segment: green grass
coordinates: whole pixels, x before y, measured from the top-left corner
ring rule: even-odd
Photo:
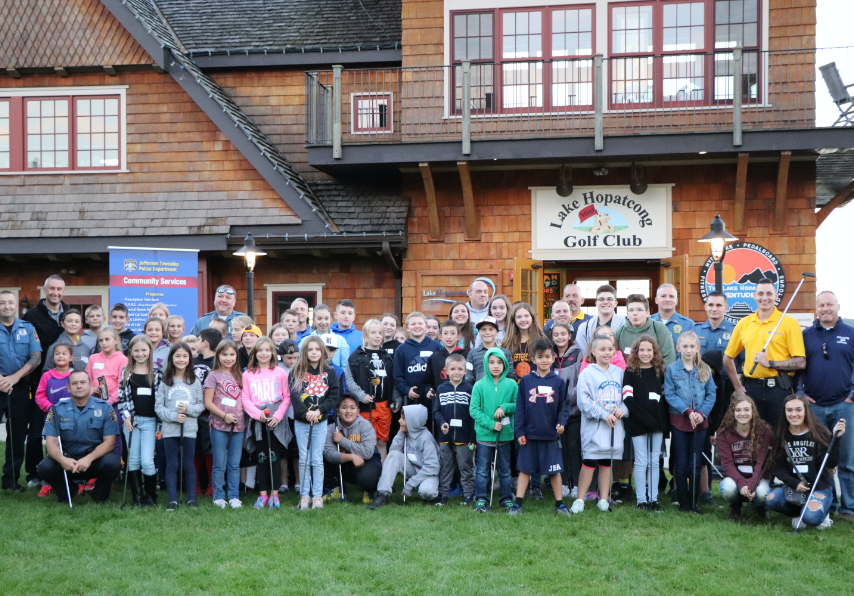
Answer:
[[[835,595],[850,593],[854,578],[849,559],[854,525],[839,521],[828,531],[807,530],[797,537],[789,537],[790,520],[776,515],[766,524],[749,515],[747,524],[728,522],[725,508],[709,507],[704,517],[680,514],[667,504],[664,514],[637,512],[632,505],[617,506],[611,514],[599,512],[591,502],[583,514],[569,519],[554,517],[552,500],[525,503],[525,515],[513,519],[505,513],[476,514],[454,499],[446,508],[425,505],[417,498],[405,509],[396,494],[393,504],[374,512],[366,511],[360,495],[352,494],[353,503],[330,503],[321,511],[296,512],[296,496],[284,495],[281,511],[255,511],[251,492],[242,510],[219,510],[202,496],[199,509],[166,513],[161,496],[159,509],[119,509],[122,488],[117,486],[108,505],[96,505],[87,497],[76,497],[72,511],[50,499],[37,499],[31,489],[25,494],[0,493],[3,526],[0,553],[0,594],[175,595],[191,594],[300,595],[457,595],[610,594],[797,595]]]

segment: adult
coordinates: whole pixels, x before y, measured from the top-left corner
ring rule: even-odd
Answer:
[[[678,294],[676,288],[671,284],[661,284],[656,292],[655,302],[658,307],[658,312],[652,316],[652,319],[664,323],[671,335],[674,346],[678,343],[678,338],[682,333],[693,330],[695,323],[690,319],[676,312],[676,308],[678,304]]]
[[[626,321],[625,315],[616,314],[616,289],[608,283],[597,287],[595,300],[597,309],[597,316],[586,318],[580,325],[577,331],[576,342],[582,354],[586,354],[588,346],[596,329],[602,326],[607,326],[616,332]]]
[[[67,502],[66,475],[71,496],[75,496],[79,489],[77,481],[95,479],[95,485],[90,494],[94,502],[106,502],[110,496],[111,486],[121,471],[121,457],[113,452],[119,428],[114,408],[105,401],[91,396],[92,385],[86,371],[75,371],[67,378],[71,399],[62,400],[48,411],[44,429],[48,455],[38,465],[38,473],[52,488],[59,504]],[[58,444],[61,438],[62,450]]]
[[[566,303],[569,309],[569,316],[568,321],[576,335],[580,326],[587,317],[581,310],[584,300],[580,293],[580,289],[577,284],[572,283],[566,285],[563,290],[562,302]],[[552,319],[546,323],[544,330],[549,338],[552,326],[557,322],[557,314],[554,309],[554,304],[552,310]],[[565,323],[567,321],[559,321]]]
[[[798,322],[788,315],[784,316],[775,306],[777,291],[772,281],[763,277],[756,283],[754,296],[757,306],[756,312],[740,320],[733,331],[725,352],[724,363],[727,374],[735,389],[733,399],[749,394],[755,401],[759,415],[775,429],[781,421],[783,412],[783,403],[793,390],[793,384],[790,372],[803,369],[806,364],[803,336]],[[743,381],[739,380],[734,359],[743,351],[745,355]],[[780,324],[766,351],[762,351],[764,344],[779,320]],[[754,362],[758,366],[752,371]]]
[[[708,294],[704,307],[708,318],[706,322],[694,324],[694,330],[698,337],[702,356],[712,352],[724,352],[735,328],[734,324],[724,318],[727,310],[727,298],[724,293],[715,291]],[[723,370],[724,375],[729,376]]]
[[[238,316],[246,316],[245,313],[233,310],[236,303],[236,291],[231,285],[221,285],[216,290],[214,300],[215,310],[200,317],[195,323],[191,330],[190,335],[198,336],[201,330],[209,327],[212,320],[216,318],[226,321],[229,325],[228,339],[232,339],[231,328],[231,321]]]
[[[362,334],[354,325],[356,316],[355,305],[350,299],[342,299],[336,306],[334,317],[336,322],[330,327],[331,332],[345,339],[350,348],[350,353],[354,352],[358,347],[362,346]],[[346,363],[348,355],[342,361]]]
[[[5,461],[2,472],[2,489],[22,492],[26,489],[18,484],[20,469],[24,462],[24,448],[28,427],[28,409],[31,401],[35,406],[35,400],[29,399],[31,390],[29,374],[39,370],[42,358],[42,349],[36,329],[31,323],[17,318],[18,302],[12,291],[0,291],[0,380],[0,414],[6,414],[6,438]],[[35,466],[31,478],[37,481],[39,477]],[[41,451],[41,439],[36,442]],[[33,486],[41,486],[39,482]]]
[[[298,344],[301,340],[311,334],[314,330],[308,323],[309,304],[305,298],[297,297],[291,304],[291,308],[297,312],[298,318],[297,336],[295,340]]]
[[[854,381],[854,328],[844,323],[839,316],[840,305],[835,294],[829,291],[818,293],[816,300],[816,319],[812,326],[803,331],[803,337],[806,356],[806,368],[799,376],[797,393],[805,397],[818,421],[830,429],[841,419],[854,420]],[[839,496],[839,517],[847,521],[854,521],[854,433],[846,433],[837,440],[840,444],[840,456],[838,470],[838,477],[841,490]]]
[[[482,279],[478,278],[472,282],[467,292],[469,299],[467,305],[469,309],[471,324],[475,327],[479,321],[488,315],[488,309],[490,298],[490,289],[488,284]]]

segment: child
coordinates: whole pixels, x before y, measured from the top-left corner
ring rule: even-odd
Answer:
[[[361,335],[356,329],[354,324],[356,316],[355,305],[350,299],[341,299],[336,306],[335,317],[336,322],[330,327],[332,333],[343,336],[347,342],[351,352],[361,345]]]
[[[381,316],[380,320],[383,330],[383,347],[392,357],[396,349],[401,343],[394,337],[399,326],[399,320],[397,316],[392,313],[386,313]]]
[[[126,352],[130,341],[136,334],[134,331],[126,327],[129,318],[127,308],[124,304],[118,303],[112,307],[110,314],[110,322],[112,326],[117,332],[120,338],[120,351]]]
[[[239,491],[240,461],[245,427],[243,401],[241,397],[243,376],[238,365],[237,344],[230,340],[222,340],[216,347],[213,369],[207,376],[204,382],[204,399],[205,407],[210,413],[210,436],[213,449],[213,468],[211,476],[211,484],[215,486],[213,504],[221,508],[227,507],[239,508],[243,505],[238,497]],[[228,482],[228,503],[224,489],[224,463],[227,470]],[[218,335],[218,330],[209,328],[209,330]]]
[[[475,335],[468,307],[464,302],[455,302],[452,306],[449,312],[448,321],[455,323],[457,326],[459,334],[458,345],[468,353],[475,345]]]
[[[147,336],[153,348],[153,354],[152,356],[154,369],[162,375],[164,372],[168,361],[169,349],[169,344],[164,338],[164,324],[163,320],[157,317],[150,317],[144,322],[143,334]]]
[[[378,450],[383,463],[386,457],[392,418],[392,409],[397,410],[402,400],[395,387],[390,374],[393,369],[393,357],[383,347],[384,334],[380,321],[371,318],[363,326],[363,344],[350,355],[346,369],[348,393],[358,398],[361,415],[370,422],[374,430]]]
[[[257,341],[262,335],[260,328],[253,324],[245,327],[235,341],[239,341],[241,346],[238,352],[239,362],[241,369],[245,371],[248,365],[250,357],[250,352]]]
[[[120,351],[120,335],[114,327],[105,327],[99,332],[98,341],[100,352],[90,356],[87,364],[86,371],[90,378],[92,385],[92,395],[99,397],[113,406],[118,420],[119,414],[116,404],[118,399],[118,389],[122,370],[128,363],[127,357]],[[122,454],[121,435],[117,435],[113,453]],[[101,395],[99,380],[101,376],[105,378],[108,396]]]
[[[194,359],[199,355],[198,344],[199,340],[198,336],[194,335],[186,335],[179,340],[191,347],[191,352]]]
[[[536,370],[520,379],[515,414],[515,436],[520,446],[517,462],[519,474],[515,503],[508,513],[515,516],[522,514],[524,497],[531,476],[549,475],[555,499],[555,514],[570,516],[562,500],[560,435],[564,432],[568,410],[566,406],[566,382],[552,371],[554,356],[551,340],[542,338],[535,341],[531,347],[533,353]]]
[[[680,359],[668,366],[665,373],[665,398],[669,406],[671,430],[671,450],[676,455],[675,471],[677,494],[680,512],[704,513],[696,504],[698,494],[702,453],[708,421],[708,416],[716,399],[716,389],[709,367],[701,360],[699,339],[692,330],[679,335],[676,346]],[[691,492],[689,497],[689,483]]]
[[[584,512],[584,499],[597,466],[599,471],[599,487],[597,507],[602,511],[610,511],[609,497],[610,491],[611,461],[622,457],[624,437],[622,418],[629,413],[621,398],[623,378],[623,370],[611,363],[617,351],[613,339],[605,335],[595,335],[589,346],[595,361],[580,373],[577,388],[578,407],[581,411],[582,464],[577,495],[571,509],[573,514]]]
[[[561,443],[564,468],[562,479],[564,484],[563,495],[575,497],[577,493],[578,478],[581,467],[581,438],[580,434],[581,414],[577,404],[577,385],[580,363],[582,356],[580,348],[573,341],[574,330],[570,323],[554,323],[550,330],[552,340],[555,350],[555,361],[552,368],[567,384],[567,406],[570,412],[564,432],[561,436]]]
[[[627,369],[623,377],[623,400],[630,415],[627,419],[627,430],[632,439],[635,458],[634,473],[637,508],[655,512],[662,511],[658,501],[659,471],[659,450],[663,440],[663,433],[668,429],[667,406],[666,401],[662,399],[664,374],[665,369],[662,355],[654,337],[650,335],[642,335],[635,340],[628,353]]]
[[[438,456],[438,447],[434,438],[426,427],[427,410],[422,404],[403,406],[400,421],[400,431],[395,437],[390,447],[389,453],[383,465],[375,499],[367,506],[370,511],[388,504],[396,476],[403,473],[406,480],[402,490],[404,497],[409,496],[416,488],[424,501],[433,501],[438,495],[440,464]],[[419,332],[426,335],[426,325],[422,315],[423,330]]]
[[[132,361],[122,370],[120,387],[118,393],[118,403],[125,429],[125,437],[129,445],[127,468],[132,495],[134,505],[155,506],[157,497],[157,476],[154,458],[156,436],[158,421],[155,409],[155,396],[161,380],[161,374],[155,371],[153,365],[151,343],[145,335],[137,335],[131,341],[128,348]]]
[[[653,337],[660,351],[665,368],[677,359],[671,334],[666,325],[660,321],[650,318],[649,305],[648,299],[643,294],[630,294],[627,298],[627,321],[614,332],[618,350],[624,354],[627,359],[631,355],[631,347],[641,335],[649,335]]]
[[[231,329],[232,331],[231,336],[235,342],[242,346],[241,338],[244,330],[247,327],[254,324],[253,320],[249,317],[245,315],[235,316],[231,323]]]
[[[423,404],[422,399],[426,397],[424,386],[428,360],[432,354],[441,348],[440,344],[426,336],[426,318],[421,312],[413,312],[406,317],[406,324],[411,335],[396,351],[394,355],[394,381],[399,393],[403,396],[404,404],[411,402]]]
[[[754,401],[746,395],[732,400],[724,416],[717,434],[716,445],[719,451],[724,478],[721,482],[719,488],[721,496],[730,506],[729,519],[740,520],[742,504],[746,502],[755,508],[761,520],[766,517],[766,498],[770,490],[771,475],[764,465],[773,437],[772,428],[758,416]]]
[[[198,417],[198,431],[196,441],[196,451],[194,461],[197,477],[197,495],[201,493],[201,483],[200,478],[204,478],[207,486],[206,495],[212,497],[213,481],[213,451],[210,436],[210,424],[209,413],[206,408]],[[208,328],[200,331],[200,335],[196,343],[198,347],[194,352],[193,361],[194,373],[204,388],[206,378],[213,368],[216,348],[222,340],[218,330]]]
[[[195,375],[191,360],[191,351],[186,344],[179,342],[170,347],[166,368],[156,392],[155,411],[162,422],[162,435],[167,463],[165,476],[169,501],[166,511],[174,511],[178,506],[178,481],[179,467],[183,468],[184,478],[186,482],[187,505],[192,508],[196,508],[196,474],[193,464],[197,426],[197,418],[204,409],[204,399],[201,385]],[[183,466],[179,466],[179,455],[183,449]]]
[[[69,308],[60,314],[60,325],[64,331],[47,350],[43,372],[54,368],[54,363],[52,357],[53,352],[52,348],[59,344],[65,344],[70,346],[72,350],[72,366],[73,370],[85,371],[91,351],[89,344],[83,341],[81,334],[82,324],[82,318],[79,311],[74,308]]]
[[[437,316],[431,315],[426,315],[425,318],[427,329],[426,335],[431,339],[438,341],[440,340],[441,322]]]
[[[286,339],[280,343],[277,352],[279,356],[279,366],[285,369],[285,371],[289,373],[295,365],[299,355],[299,347],[295,340]]]
[[[373,494],[376,490],[382,470],[382,465],[376,445],[374,430],[370,422],[359,415],[359,401],[351,396],[343,396],[338,406],[336,424],[326,424],[326,440],[324,448],[324,482],[328,489],[339,489],[342,482],[357,484],[360,491],[367,494]],[[343,479],[339,478],[339,468]]]
[[[54,367],[45,371],[42,375],[36,391],[35,398],[36,403],[43,412],[47,413],[50,408],[58,403],[60,399],[71,397],[68,387],[68,378],[73,370],[71,366],[72,360],[72,347],[62,343],[55,343],[48,351]],[[53,489],[46,482],[37,496],[42,497],[47,497],[51,495]]]
[[[166,325],[167,341],[170,345],[174,343],[180,342],[182,337],[186,333],[185,324],[183,317],[176,315],[172,315],[167,318],[165,323]]]
[[[287,339],[291,339],[296,341],[299,335],[299,315],[297,311],[293,309],[287,309],[282,313],[281,322],[287,334]]]
[[[229,325],[225,320],[217,318],[213,318],[209,324],[209,328],[215,329],[221,333],[221,339],[228,339]]]
[[[292,372],[290,384],[295,420],[295,432],[299,449],[300,481],[301,497],[298,510],[307,510],[311,500],[311,508],[323,508],[322,492],[323,486],[323,449],[326,436],[327,416],[340,399],[340,391],[337,374],[327,363],[327,357],[325,347],[320,337],[311,335],[307,337],[301,349],[299,359]],[[304,481],[309,460],[311,461],[311,477]]]
[[[268,335],[276,346],[279,346],[284,340],[289,339],[289,333],[286,327],[283,324],[279,323],[274,325],[270,329]]]
[[[432,400],[438,387],[448,380],[446,365],[447,357],[452,354],[458,354],[465,360],[469,352],[458,345],[460,338],[460,328],[454,321],[449,320],[441,325],[439,339],[441,347],[428,358],[425,379],[425,388],[427,392],[427,397]]]
[[[327,333],[319,336],[325,348],[327,356],[327,364],[336,371],[339,381],[340,394],[344,395],[347,394],[347,389],[345,377],[344,368],[338,365],[333,362],[337,355],[338,349],[338,339],[342,337],[331,333]],[[343,366],[347,366],[346,360]],[[335,414],[331,410],[329,414]]]
[[[153,317],[161,319],[165,324],[166,320],[170,317],[170,312],[167,305],[165,303],[159,302],[151,307],[148,314],[148,319]]]
[[[498,331],[498,322],[494,317],[486,316],[476,325],[478,333],[479,342],[477,347],[471,350],[467,356],[467,370],[465,379],[469,384],[474,384],[486,376],[487,370],[485,365],[487,352],[492,349],[498,346],[496,339]],[[513,358],[508,350],[501,348],[508,362]],[[506,376],[512,380],[516,380],[515,372],[511,369]]]
[[[508,318],[508,314],[512,308],[510,299],[506,295],[497,294],[489,301],[488,311],[488,315],[492,317],[496,320],[498,327],[498,331],[495,340],[495,345],[501,347],[505,335]]]
[[[499,505],[509,509],[513,504],[510,462],[510,446],[514,438],[514,417],[518,392],[518,387],[515,381],[508,378],[509,366],[506,350],[493,346],[484,355],[482,367],[487,372],[486,376],[476,382],[473,388],[470,406],[470,414],[474,422],[477,441],[476,474],[475,496],[476,500],[475,511],[486,513],[487,509],[487,490],[493,482],[492,462],[495,458],[495,449],[499,450],[496,463],[499,480]]]
[[[403,345],[410,336],[409,332],[403,328],[398,328],[395,332],[393,341],[397,342],[398,346]]]
[[[335,334],[331,331],[332,317],[329,307],[323,303],[315,307],[313,321],[315,328],[311,333],[312,335],[323,336],[329,335],[332,339],[329,345],[337,350],[330,361],[336,366],[343,369],[348,361],[351,351],[347,339],[341,335]],[[304,337],[300,342],[300,346],[302,346],[306,338]]]
[[[287,492],[288,488],[288,460],[292,466],[295,488],[298,489],[299,474],[298,470],[299,452],[294,431],[294,422],[293,405],[292,402],[287,411],[288,426],[291,432],[291,439],[287,446],[286,458],[281,462],[283,483],[279,488],[279,492]],[[286,339],[277,347],[277,352],[279,359],[279,366],[285,370],[289,375],[294,367],[299,356],[299,348],[297,342],[291,339]]]
[[[89,347],[89,353],[92,354],[97,347],[97,335],[104,324],[105,318],[103,309],[97,305],[93,305],[86,308],[84,315],[87,328],[83,333],[82,341]]]
[[[461,354],[453,353],[447,356],[443,370],[447,371],[448,380],[438,386],[433,404],[433,412],[436,428],[435,435],[439,448],[440,470],[438,506],[447,505],[449,493],[455,472],[459,472],[464,498],[461,505],[470,506],[474,499],[474,479],[473,444],[476,439],[473,420],[469,411],[473,386],[463,381],[466,372],[465,359]]]
[[[580,372],[584,370],[591,364],[595,363],[596,359],[592,351],[592,346],[588,345],[586,349],[586,354],[580,366]],[[599,335],[610,338],[613,344],[617,345],[614,332],[609,326],[600,326],[595,331],[593,335]],[[617,350],[609,364],[619,368],[625,372],[626,367],[626,362],[621,352]]]
[[[244,409],[251,419],[249,431],[250,452],[254,452],[253,463],[256,467],[256,486],[262,487],[260,495],[253,507],[262,510],[266,505],[271,509],[280,507],[277,487],[281,485],[281,470],[279,462],[285,455],[285,449],[291,438],[291,433],[287,424],[279,424],[284,418],[291,403],[291,393],[288,386],[288,374],[278,366],[275,356],[275,347],[269,338],[261,337],[254,344],[250,353],[248,365],[243,374],[241,397]],[[272,459],[272,479],[270,476],[271,468],[268,458]],[[269,429],[264,428],[265,423]]]

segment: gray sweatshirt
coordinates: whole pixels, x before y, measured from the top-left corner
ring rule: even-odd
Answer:
[[[183,437],[196,438],[198,426],[197,418],[204,410],[203,387],[197,378],[192,385],[188,385],[181,379],[173,377],[173,383],[171,387],[162,382],[158,386],[155,396],[155,412],[162,422],[162,438],[181,437],[181,424],[177,422],[178,410],[178,402],[187,402],[186,420],[183,424]]]
[[[488,349],[480,345],[469,352],[466,358],[467,362],[466,367],[465,382],[473,385],[485,376],[484,358]],[[515,369],[511,367],[506,378],[516,381]],[[506,348],[501,348],[508,362],[512,362],[512,355]]]
[[[598,315],[584,320],[577,330],[575,342],[581,351],[582,355],[586,354],[589,343],[593,336],[594,330],[600,326]],[[614,313],[610,322],[610,327],[615,333],[624,324],[626,320],[624,315]]]
[[[624,429],[622,419],[618,419],[613,431],[613,443],[611,437],[611,428],[605,420],[616,407],[622,410],[624,417],[628,415],[628,409],[622,401],[622,390],[623,370],[611,364],[606,371],[597,364],[591,364],[580,373],[577,386],[577,405],[581,412],[581,438],[583,459],[603,460],[611,458],[620,459],[623,453]]]
[[[376,437],[374,429],[371,423],[360,415],[349,428],[333,424],[327,425],[327,435],[323,453],[325,461],[335,464],[341,463],[341,454],[332,439],[336,429],[340,429],[344,437],[339,444],[343,452],[359,456],[366,461],[372,458],[376,449]]]
[[[417,489],[420,484],[428,477],[438,476],[440,469],[440,464],[438,454],[438,446],[431,432],[426,428],[427,416],[427,408],[421,404],[403,406],[403,412],[406,420],[407,428],[407,433],[400,432],[396,435],[389,448],[389,452],[394,451],[404,452],[404,439],[406,439],[406,450],[405,455],[412,466],[417,470],[416,474],[407,479],[404,489],[410,492]]]

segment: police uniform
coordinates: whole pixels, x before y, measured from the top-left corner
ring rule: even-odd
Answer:
[[[759,320],[756,312],[740,320],[733,332],[725,352],[733,360],[744,350],[743,384],[747,393],[756,403],[759,416],[775,428],[780,421],[786,396],[792,393],[792,380],[787,372],[759,366],[751,373],[755,357],[762,349],[769,335],[782,316],[782,321],[767,349],[767,357],[769,361],[787,360],[796,357],[806,357],[802,331],[796,320],[789,316],[783,316],[779,310],[775,308],[772,314],[765,322]]]
[[[5,451],[5,461],[2,472],[2,488],[9,488],[17,484],[25,454],[25,441],[28,425],[27,410],[30,393],[30,382],[28,374],[14,385],[11,394],[0,392],[0,414],[6,414],[6,427],[7,437],[10,436],[10,420],[15,425],[11,428],[12,446]],[[17,373],[28,362],[30,353],[42,351],[37,332],[31,323],[15,318],[10,330],[4,325],[0,325],[0,372],[4,377]],[[11,462],[11,452],[14,451],[15,463]]]
[[[710,351],[725,351],[735,328],[734,324],[725,319],[723,319],[717,328],[713,328],[710,321],[696,324],[693,330],[698,336],[701,352],[701,356]],[[728,378],[726,371],[722,370],[722,376]],[[740,373],[740,363],[737,363],[737,369]]]
[[[675,311],[671,318],[666,323],[662,320],[659,313],[653,314],[650,319],[664,323],[671,335],[675,347],[681,334],[690,331],[694,330],[695,324],[692,320],[676,312]]]
[[[60,436],[64,455],[73,459],[78,460],[90,454],[110,436],[118,435],[119,427],[115,410],[105,401],[91,396],[83,409],[78,408],[72,398],[64,398],[47,412],[44,429],[44,437]],[[68,472],[68,481],[73,497],[77,490],[76,480],[96,479],[95,487],[90,494],[95,502],[105,502],[109,497],[112,483],[119,475],[121,468],[121,460],[119,455],[111,452],[92,462],[86,471],[75,473]],[[59,502],[67,501],[65,482],[61,465],[48,455],[38,466],[38,471],[41,477],[52,486]]]

